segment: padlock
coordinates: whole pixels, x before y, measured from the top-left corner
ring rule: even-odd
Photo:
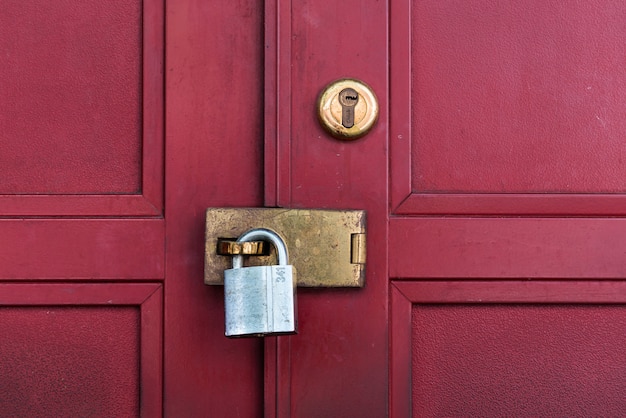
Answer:
[[[260,228],[247,231],[237,239],[237,243],[259,240],[269,241],[275,246],[278,258],[278,265],[243,267],[243,256],[239,255],[233,256],[233,268],[224,271],[225,310],[225,336],[230,337],[278,335],[283,334],[291,334],[296,332],[295,281],[293,266],[288,265],[288,255],[286,245],[280,236],[271,230]]]

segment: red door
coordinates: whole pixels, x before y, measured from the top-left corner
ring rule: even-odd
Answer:
[[[362,208],[369,211],[367,286],[361,290],[300,290],[301,331],[297,336],[266,343],[266,391],[266,411],[272,416],[320,417],[331,416],[619,416],[624,412],[624,273],[624,146],[626,90],[623,74],[626,7],[619,1],[563,2],[530,1],[520,2],[396,0],[388,2],[271,2],[266,5],[266,204],[288,207]],[[312,106],[323,85],[345,76],[362,79],[376,90],[382,108],[378,126],[365,138],[349,143],[332,140],[318,126]]]
[[[236,416],[318,417],[529,416],[620,416],[624,408],[623,310],[626,302],[623,134],[626,130],[623,67],[626,7],[619,1],[555,2],[421,1],[259,2],[136,1],[113,5],[95,1],[72,3],[0,1],[0,128],[2,135],[0,194],[0,357],[0,415],[15,416]],[[369,258],[364,289],[298,289],[299,334],[291,337],[233,340],[223,337],[223,290],[202,284],[204,208],[222,206],[265,206],[367,209]],[[315,101],[323,86],[343,76],[368,82],[378,96],[382,114],[373,132],[355,142],[331,139],[316,122]]]
[[[262,90],[262,10],[251,3],[212,5],[193,2],[168,2],[160,0],[55,2],[1,0],[0,5],[0,331],[0,416],[116,417],[201,416],[256,416],[262,409],[262,340],[228,341],[223,335],[223,291],[202,285],[204,208],[213,205],[262,205]]]
[[[157,0],[109,3],[96,1],[62,2],[1,0],[0,4],[0,171],[0,416],[159,416],[162,408],[162,362],[164,250],[163,136],[163,3]]]
[[[562,2],[552,1],[496,2],[481,1],[392,1],[390,11],[390,213],[388,250],[390,286],[390,408],[392,416],[621,416],[626,411],[623,343],[625,289],[624,236],[624,146],[626,90],[623,74],[626,7],[619,1]]]

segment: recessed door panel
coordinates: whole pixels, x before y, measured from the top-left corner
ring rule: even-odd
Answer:
[[[426,280],[407,282],[394,281],[391,285],[391,346],[393,350],[391,366],[391,404],[393,417],[466,416],[561,416],[617,416],[626,408],[623,395],[626,385],[623,377],[626,372],[623,347],[626,342],[624,315],[626,296],[625,281],[555,281],[551,280],[515,281]]]
[[[623,348],[626,343],[625,305],[553,305],[537,304],[523,305],[489,304],[485,305],[469,304],[414,304],[412,311],[412,401],[414,417],[449,416],[505,416],[512,413],[518,417],[557,416],[619,416],[626,407],[625,393],[626,357]]]
[[[2,148],[0,155],[0,216],[33,216],[156,215],[162,213],[163,83],[163,4],[159,0],[129,1],[118,3],[91,1],[55,3],[37,0],[27,2],[11,1],[3,2],[0,24],[0,50],[4,59],[0,71],[0,125]]]
[[[622,76],[626,9],[623,2],[610,0],[573,3],[550,1],[511,2],[457,1],[401,1],[391,3],[391,92],[393,99],[391,134],[392,207],[400,214],[535,215],[623,215],[626,191],[623,138],[626,131],[626,84]]]
[[[140,354],[139,345],[140,315],[138,307],[74,307],[41,306],[37,307],[0,307],[0,332],[3,336],[0,346],[0,414],[4,416],[88,416],[97,415],[136,416],[139,412],[139,374]]]
[[[0,120],[3,138],[3,151],[0,155],[0,194],[62,194],[137,193],[141,190],[142,46],[142,5],[140,1],[113,3],[93,1],[60,4],[42,1],[4,3],[0,26],[0,47],[4,56],[0,77],[3,81]]]
[[[623,66],[626,8],[621,1],[585,2],[531,1],[506,3],[477,1],[439,1],[419,0],[411,6],[412,124],[412,181],[414,190],[420,192],[464,193],[623,193],[626,189],[626,170],[623,161],[626,150],[623,139],[626,128],[626,82],[619,75]]]
[[[0,416],[160,416],[162,401],[162,285],[150,283],[142,284],[116,284],[112,283],[86,284],[16,283],[0,285],[0,358]]]

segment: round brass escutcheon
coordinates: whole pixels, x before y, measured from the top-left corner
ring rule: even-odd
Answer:
[[[370,87],[361,81],[353,79],[340,79],[330,84],[321,92],[318,102],[318,117],[321,124],[333,137],[343,140],[351,140],[359,138],[369,132],[374,125],[378,117],[379,109],[377,98]]]

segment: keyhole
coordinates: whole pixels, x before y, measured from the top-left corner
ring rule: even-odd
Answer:
[[[358,102],[359,98],[358,92],[351,88],[347,88],[342,90],[339,94],[339,102],[342,107],[342,125],[346,128],[352,128],[354,125],[355,111],[355,107]]]

